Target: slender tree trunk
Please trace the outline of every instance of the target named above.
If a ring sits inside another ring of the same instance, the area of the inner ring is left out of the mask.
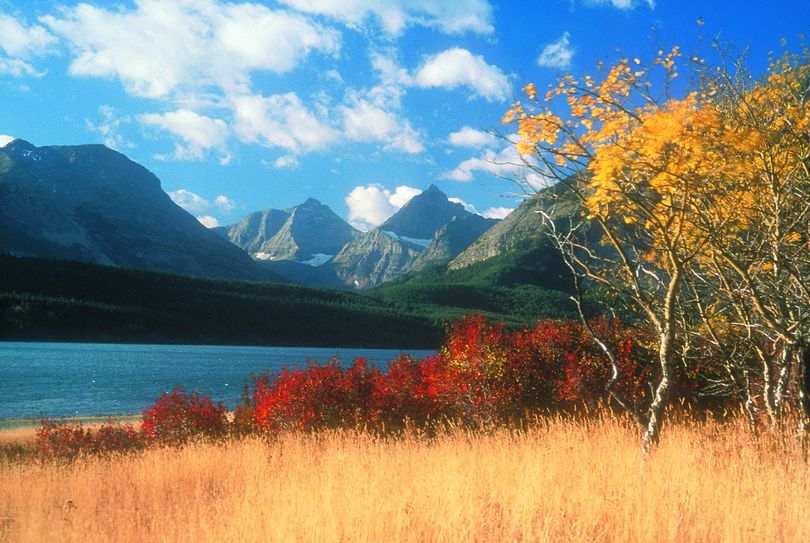
[[[807,395],[810,391],[810,345],[801,350],[796,350],[796,358],[798,374],[798,387],[797,396],[798,404],[799,426],[798,430],[803,444],[807,446],[808,432],[810,429],[810,396]]]
[[[779,374],[774,395],[774,411],[777,418],[781,417],[782,408],[783,408],[791,370],[791,364],[793,357],[793,349],[786,345],[783,349],[781,355]]]
[[[672,368],[675,343],[675,317],[676,296],[681,285],[682,269],[676,266],[672,276],[669,280],[662,319],[658,325],[659,340],[658,353],[661,378],[656,388],[654,397],[649,410],[649,417],[642,441],[642,463],[652,448],[658,443],[660,435],[664,412],[668,404],[673,374]]]
[[[772,372],[768,357],[763,349],[759,349],[759,352],[762,365],[763,393],[763,399],[767,413],[769,426],[771,429],[775,428],[777,420],[773,397]]]
[[[759,435],[759,428],[755,404],[751,387],[750,376],[748,370],[744,370],[744,382],[746,399],[745,400],[745,408],[749,423],[749,424],[754,435]]]
[[[649,416],[642,441],[642,459],[646,458],[650,451],[659,441],[664,412],[669,400],[671,386],[672,368],[672,343],[673,335],[671,330],[666,330],[660,334],[659,355],[659,363],[662,374],[661,379],[656,388],[654,397],[649,409]]]

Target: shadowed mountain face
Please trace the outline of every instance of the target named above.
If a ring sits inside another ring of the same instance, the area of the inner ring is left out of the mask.
[[[499,222],[497,219],[488,219],[478,215],[470,214],[464,217],[455,217],[437,231],[432,242],[418,256],[409,266],[406,271],[419,270],[431,265],[446,263],[465,250],[487,231]]]
[[[576,215],[576,208],[567,200],[565,185],[559,184],[526,199],[504,219],[488,230],[448,263],[450,269],[459,269],[508,253],[547,245],[544,233],[546,227],[543,223],[544,216],[555,222],[561,221],[566,222]]]
[[[377,228],[383,231],[392,232],[399,236],[417,239],[432,239],[438,230],[454,218],[462,218],[471,215],[462,205],[449,201],[446,195],[433,184],[428,189],[414,197],[386,221]]]
[[[120,266],[204,276],[250,279],[264,279],[276,277],[260,267],[238,248],[204,227],[192,216],[176,205],[161,189],[159,180],[149,171],[117,152],[100,145],[36,147],[24,140],[15,140],[0,149],[0,252],[15,255],[80,260]]]

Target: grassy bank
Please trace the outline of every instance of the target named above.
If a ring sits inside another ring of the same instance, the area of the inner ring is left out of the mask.
[[[525,434],[500,431],[490,434],[450,433],[434,438],[381,439],[357,432],[329,432],[305,435],[285,434],[270,442],[253,439],[155,449],[129,456],[91,459],[71,464],[11,464],[0,466],[0,541],[179,541],[672,541],[806,541],[810,520],[805,508],[810,501],[810,472],[795,441],[767,437],[755,439],[741,422],[728,424],[686,422],[670,425],[661,445],[642,471],[639,465],[638,437],[632,427],[610,417],[590,422],[543,420]]]

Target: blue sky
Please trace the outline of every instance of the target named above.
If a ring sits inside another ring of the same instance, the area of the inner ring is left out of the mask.
[[[497,176],[510,174],[494,164],[506,153],[504,143],[487,132],[505,130],[497,122],[528,81],[544,87],[565,72],[592,72],[598,61],[610,62],[620,56],[651,57],[659,48],[677,45],[690,52],[700,33],[749,49],[750,65],[756,74],[764,69],[769,51],[780,51],[782,38],[795,50],[810,21],[810,4],[804,1],[575,0],[492,1],[482,0],[285,0],[278,1],[158,0],[69,2],[0,0],[0,145],[14,136],[38,145],[104,143],[151,169],[174,200],[208,225],[233,223],[252,210],[290,207],[314,196],[361,229],[373,228],[430,183],[485,215],[500,217],[516,205],[516,186]]]

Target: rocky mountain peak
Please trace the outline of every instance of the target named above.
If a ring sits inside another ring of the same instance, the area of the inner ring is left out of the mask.
[[[447,195],[439,189],[436,185],[432,184],[423,192],[415,196],[399,210],[379,227],[380,230],[392,232],[400,236],[418,239],[432,239],[437,231],[455,217],[464,217],[471,215],[460,204],[449,201]]]

